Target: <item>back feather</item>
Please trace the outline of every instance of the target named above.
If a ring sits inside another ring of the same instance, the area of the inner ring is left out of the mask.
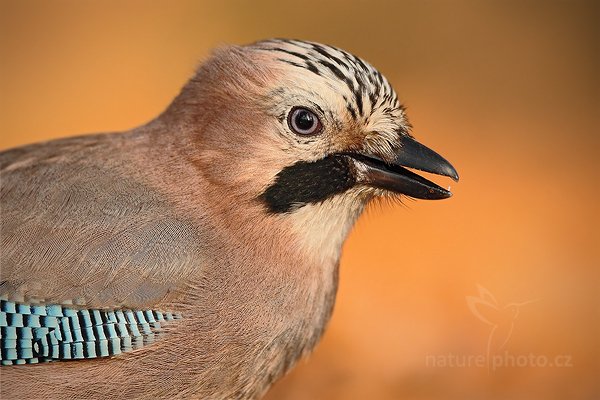
[[[190,276],[197,273],[201,264],[201,240],[198,226],[176,210],[167,197],[148,184],[145,177],[154,171],[141,171],[144,157],[152,157],[136,137],[125,134],[80,137],[24,147],[0,153],[1,185],[0,189],[1,219],[0,295],[12,301],[64,304],[71,303],[90,308],[109,309],[151,309],[160,302],[176,301]]]

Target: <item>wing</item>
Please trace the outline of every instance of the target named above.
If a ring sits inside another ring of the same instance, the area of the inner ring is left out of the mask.
[[[175,319],[180,319],[182,315],[152,310],[110,310],[84,309],[58,305],[44,305],[15,303],[1,298],[0,303],[0,365],[33,364],[64,360],[78,360],[117,356],[123,353],[141,348],[154,342],[164,333],[161,325]]]
[[[130,140],[121,134],[82,137],[29,146],[0,153],[1,254],[0,261],[0,296],[16,302],[70,304],[101,309],[110,308],[149,309],[162,302],[175,301],[190,276],[197,272],[200,264],[201,240],[198,227],[180,214],[166,196],[143,181],[144,166],[128,158]]]
[[[179,214],[167,197],[144,182],[138,156],[135,163],[127,157],[135,150],[129,148],[125,135],[99,135],[58,141],[24,147],[0,153],[0,209],[1,244],[0,273],[0,361],[5,365],[112,356],[150,344],[163,332],[160,325],[177,318],[161,306],[179,300],[189,278],[199,270],[202,241],[197,226]]]

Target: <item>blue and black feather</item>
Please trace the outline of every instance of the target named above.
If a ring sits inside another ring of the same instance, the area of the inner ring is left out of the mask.
[[[140,348],[153,342],[161,329],[161,323],[182,317],[178,314],[153,310],[115,310],[81,309],[70,306],[20,303],[0,299],[0,359],[2,365],[28,364],[64,360],[76,360],[115,356],[125,352]]]

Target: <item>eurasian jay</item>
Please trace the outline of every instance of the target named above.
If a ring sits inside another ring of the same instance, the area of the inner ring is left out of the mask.
[[[457,179],[458,173],[445,159],[412,138],[405,112],[389,82],[372,65],[341,49],[305,41],[275,39],[217,50],[200,68],[166,110],[150,123],[126,132],[80,136],[12,149],[0,153],[1,187],[1,243],[0,310],[1,398],[38,399],[170,398],[257,399],[319,341],[331,315],[336,293],[341,245],[368,201],[381,196],[443,199],[452,193],[410,170],[420,170]]]

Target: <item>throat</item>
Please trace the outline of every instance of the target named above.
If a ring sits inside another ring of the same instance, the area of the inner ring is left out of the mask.
[[[331,197],[321,202],[313,204],[307,204],[288,214],[292,221],[292,227],[302,254],[306,254],[320,265],[327,264],[337,264],[339,260],[342,246],[356,220],[362,212],[366,204],[365,196],[360,194],[360,188],[354,188],[342,194]]]

